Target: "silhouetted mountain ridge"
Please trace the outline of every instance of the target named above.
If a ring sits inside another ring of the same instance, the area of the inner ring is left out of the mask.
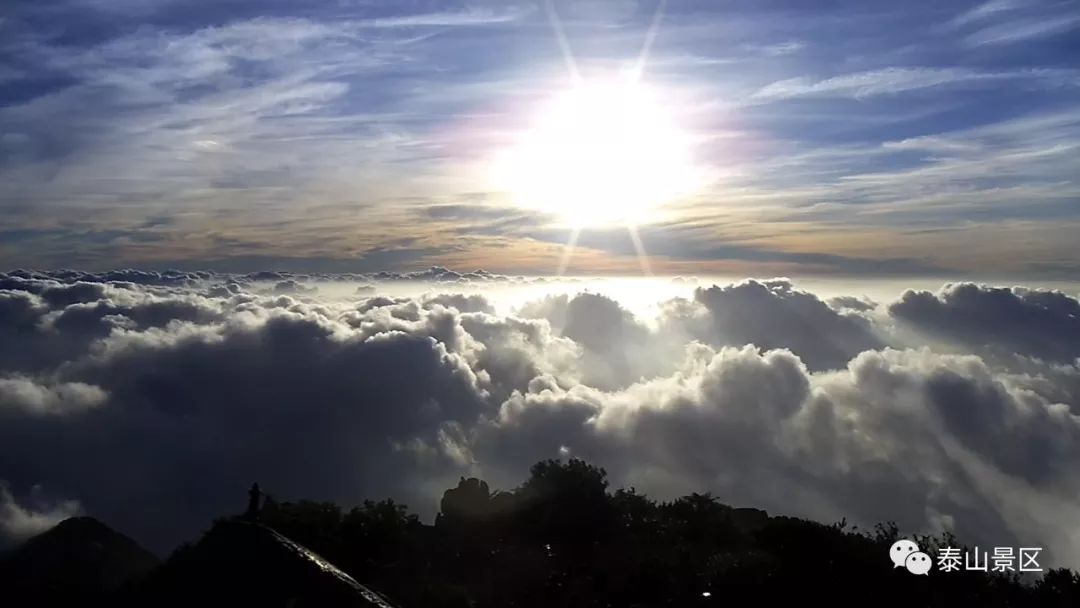
[[[842,522],[830,525],[723,504],[708,494],[692,494],[667,502],[656,502],[632,489],[608,490],[605,470],[579,460],[547,461],[534,464],[526,481],[513,491],[493,491],[482,479],[464,479],[444,494],[435,523],[427,526],[394,500],[367,501],[346,511],[331,502],[283,502],[270,498],[245,516],[220,519],[197,543],[183,545],[149,575],[124,577],[128,583],[87,592],[79,603],[121,606],[257,605],[261,606],[456,607],[492,608],[717,606],[734,598],[769,604],[781,601],[826,601],[833,606],[1080,606],[1080,576],[1067,569],[1050,570],[1039,577],[965,571],[918,576],[892,565],[888,549],[901,535],[892,523],[861,531]],[[97,561],[54,559],[53,555],[141,556],[134,543],[95,521],[82,518],[69,521],[20,547],[15,558],[23,572],[47,564],[82,564],[86,572],[57,567],[43,570],[72,575],[65,588],[98,568]],[[932,556],[942,546],[962,547],[957,538],[910,536]],[[100,563],[143,564],[139,559],[109,559]],[[146,574],[142,568],[120,569],[123,573]],[[95,553],[98,544],[111,550]]]

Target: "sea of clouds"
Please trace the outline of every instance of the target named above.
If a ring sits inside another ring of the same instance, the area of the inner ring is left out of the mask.
[[[614,486],[633,486],[659,499],[707,490],[726,503],[865,527],[892,519],[906,532],[953,531],[969,543],[987,546],[1044,546],[1049,562],[1080,567],[1080,304],[1064,292],[958,283],[875,303],[858,293],[824,299],[782,278],[684,286],[685,297],[658,297],[647,317],[587,284],[546,292],[549,280],[433,269],[420,273],[335,276],[123,271],[101,273],[16,271],[0,275],[0,536],[15,542],[74,513],[93,514],[162,553],[195,536],[217,516],[242,511],[252,480],[280,499],[313,498],[349,503],[392,496],[428,517],[461,475],[477,475],[506,490],[521,482],[531,464],[542,458],[581,457],[605,467]],[[540,294],[509,308],[497,302],[500,292],[522,285]],[[413,295],[394,295],[401,284],[422,285]]]

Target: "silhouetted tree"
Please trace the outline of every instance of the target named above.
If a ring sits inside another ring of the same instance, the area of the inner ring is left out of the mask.
[[[446,491],[440,503],[440,512],[439,517],[451,520],[455,523],[462,522],[483,520],[490,516],[492,506],[491,502],[492,496],[488,484],[481,480],[474,478],[466,479],[462,477],[457,487]]]
[[[411,540],[418,534],[421,527],[418,516],[408,513],[406,506],[388,499],[379,502],[367,501],[349,511],[342,519],[340,535],[343,542],[352,549],[362,549],[367,565],[371,567],[380,564],[399,565],[410,549]]]
[[[547,460],[536,463],[530,470],[530,476],[517,492],[519,504],[519,525],[526,538],[562,547],[578,547],[595,542],[611,531],[615,520],[612,505],[606,493],[607,484],[606,471],[579,459],[571,459],[565,463],[558,460]]]

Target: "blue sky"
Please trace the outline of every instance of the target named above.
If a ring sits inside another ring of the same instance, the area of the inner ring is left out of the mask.
[[[307,2],[71,0],[6,3],[0,22],[0,258],[4,267],[170,267],[238,270],[364,271],[441,265],[527,273],[554,272],[568,237],[565,225],[541,210],[523,208],[483,177],[491,152],[513,140],[538,102],[568,85],[567,68],[552,23],[555,18],[583,79],[598,78],[633,66],[657,14],[657,2],[463,2],[354,0]],[[663,7],[643,78],[694,141],[693,158],[710,173],[708,186],[662,207],[640,230],[653,272],[663,273],[984,275],[1076,279],[1080,273],[1080,3],[1071,1],[908,2],[670,1]],[[633,245],[621,225],[584,230],[568,271],[640,273]]]

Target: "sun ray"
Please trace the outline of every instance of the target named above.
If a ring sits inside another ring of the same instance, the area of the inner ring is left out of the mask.
[[[575,85],[581,81],[580,74],[568,40],[562,27],[562,23],[555,8],[553,0],[546,0],[545,4],[548,18],[553,30],[562,55],[571,79]]]
[[[639,263],[645,276],[652,276],[651,266],[641,238],[636,225],[631,224],[627,226],[630,237],[634,245]]]
[[[668,0],[660,0],[658,3],[641,49],[633,69],[632,76],[633,81],[637,82],[641,80],[648,57],[651,52],[666,6]]]
[[[667,0],[660,0],[654,12],[652,20],[633,70],[632,77],[635,82],[639,82],[643,76],[646,63],[653,47],[666,6]],[[627,225],[628,232],[635,248],[639,263],[645,276],[652,276],[651,266],[641,238],[636,225],[631,223]]]
[[[563,276],[568,267],[580,233],[581,229],[580,227],[575,227],[571,229],[568,241],[564,246],[557,273],[559,277]]]

